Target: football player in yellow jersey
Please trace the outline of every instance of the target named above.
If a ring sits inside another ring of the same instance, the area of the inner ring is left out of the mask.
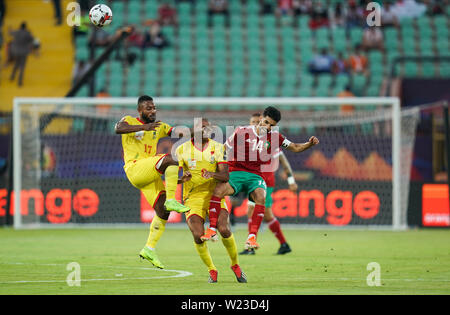
[[[165,230],[165,225],[169,216],[169,211],[175,211],[181,213],[188,211],[188,207],[181,204],[175,198],[175,192],[178,184],[187,179],[187,175],[178,180],[178,162],[174,160],[170,154],[156,154],[157,146],[159,139],[170,136],[173,128],[165,123],[156,120],[156,114],[157,110],[152,97],[144,95],[138,98],[137,110],[140,116],[136,118],[127,115],[119,121],[115,127],[116,134],[121,134],[124,159],[124,169],[128,179],[133,186],[141,190],[143,194],[156,213],[151,223],[149,236],[145,247],[141,250],[140,257],[146,259],[159,268],[165,268],[155,253],[156,244]],[[162,180],[161,175],[165,176],[165,186]]]
[[[217,182],[228,182],[228,164],[224,159],[224,145],[217,142],[209,138],[211,133],[211,127],[209,123],[206,119],[201,119],[194,127],[194,133],[191,133],[193,139],[184,143],[177,148],[176,153],[180,167],[182,167],[184,175],[188,180],[184,182],[183,193],[184,204],[190,208],[190,211],[186,212],[186,221],[193,235],[195,247],[201,259],[208,269],[210,275],[208,280],[211,284],[217,282],[218,273],[212,259],[206,243],[202,238],[204,234],[204,225],[206,216],[208,216],[210,199],[212,195]],[[226,249],[231,261],[231,268],[235,275],[238,282],[244,283],[247,282],[246,276],[239,266],[236,243],[229,224],[229,214],[224,199],[222,199],[220,212],[217,218],[217,228],[222,237],[222,242]],[[212,241],[219,240],[216,234]]]

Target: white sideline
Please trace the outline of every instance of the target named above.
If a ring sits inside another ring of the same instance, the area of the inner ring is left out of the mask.
[[[86,265],[80,265],[83,267],[111,268],[123,269],[140,270],[148,270],[162,272],[175,272],[175,275],[161,276],[146,277],[124,278],[120,277],[114,278],[106,278],[80,279],[81,282],[96,281],[112,281],[135,280],[147,280],[167,278],[174,278],[187,277],[193,275],[191,272],[187,271],[180,270],[160,269],[145,267],[112,266]],[[0,284],[6,284],[29,283],[65,283],[66,279],[62,280],[26,280],[4,281],[0,281]],[[15,263],[0,263],[0,264],[15,265],[52,266],[67,266],[64,264],[41,264],[23,263],[17,262]]]

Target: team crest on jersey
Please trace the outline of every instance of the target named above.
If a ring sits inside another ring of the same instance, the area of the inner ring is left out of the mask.
[[[268,141],[266,141],[265,146],[266,149],[269,149],[271,145],[272,144]]]
[[[144,135],[144,131],[139,131],[134,133],[136,134],[134,135],[135,139],[139,140],[140,141],[143,139]]]
[[[189,169],[195,169],[196,167],[196,160],[194,159],[188,159],[188,165]]]
[[[216,162],[214,154],[214,151],[211,151],[211,156],[210,163],[213,164]]]

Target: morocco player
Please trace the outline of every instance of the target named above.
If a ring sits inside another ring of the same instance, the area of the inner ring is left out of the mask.
[[[263,172],[262,174],[267,186],[267,192],[265,205],[264,222],[266,222],[269,228],[278,240],[280,244],[277,254],[285,254],[291,252],[290,246],[287,242],[281,229],[281,225],[277,219],[273,214],[272,209],[273,200],[271,195],[275,186],[275,171],[271,172]],[[274,160],[278,158],[281,164],[288,175],[288,179],[289,189],[294,192],[296,192],[298,187],[293,176],[292,169],[289,162],[281,149],[277,149],[273,156]],[[251,219],[254,209],[255,203],[249,200],[248,203],[248,227],[250,230],[251,223]],[[250,125],[257,126],[262,118],[260,113],[255,113],[250,118]],[[251,255],[255,253],[254,249],[245,249],[239,254],[249,254]],[[277,169],[278,165],[277,163],[273,169],[273,171]]]
[[[177,148],[176,153],[179,162],[179,166],[183,168],[184,175],[190,178],[183,184],[183,194],[184,204],[190,208],[190,211],[186,212],[186,220],[194,239],[194,245],[201,259],[208,269],[210,275],[209,282],[213,283],[217,282],[218,272],[213,262],[206,243],[202,239],[204,232],[204,223],[209,211],[209,201],[217,182],[226,182],[229,178],[228,166],[224,158],[224,145],[209,138],[211,133],[210,123],[205,119],[201,119],[193,130],[197,135],[192,134],[192,140],[184,143]],[[236,243],[229,225],[229,214],[224,200],[222,198],[216,224],[222,238],[222,243],[226,249],[231,261],[231,268],[235,275],[238,282],[247,283],[246,276],[242,271],[238,263],[238,257]],[[197,138],[198,143],[195,142]]]
[[[319,143],[319,140],[313,136],[305,143],[293,143],[278,132],[272,130],[281,119],[281,114],[279,110],[269,105],[264,111],[262,118],[257,126],[246,126],[236,128],[232,136],[227,139],[226,143],[229,168],[230,173],[228,182],[224,183],[218,183],[211,198],[210,205],[210,226],[204,235],[204,239],[209,239],[215,235],[217,227],[213,224],[216,220],[211,218],[219,212],[221,199],[228,195],[236,195],[241,192],[248,194],[251,199],[255,202],[255,206],[252,216],[248,237],[245,244],[246,249],[254,248],[258,250],[259,246],[256,240],[257,233],[263,219],[265,210],[266,188],[266,184],[261,174],[263,173],[271,162],[270,158],[274,151],[282,147],[294,152],[302,152]]]
[[[133,186],[141,190],[146,199],[155,210],[156,214],[151,223],[149,235],[146,245],[140,252],[140,256],[159,268],[165,268],[155,253],[156,244],[165,230],[165,225],[169,216],[169,211],[174,211],[182,213],[190,209],[175,200],[175,191],[179,182],[178,175],[178,162],[173,159],[170,154],[156,154],[157,144],[160,139],[171,135],[172,129],[168,124],[155,120],[157,110],[152,97],[145,95],[138,98],[137,110],[140,117],[125,116],[115,125],[115,132],[122,135],[122,143],[124,159],[124,168],[127,178]],[[162,180],[161,175],[165,176],[165,186]]]

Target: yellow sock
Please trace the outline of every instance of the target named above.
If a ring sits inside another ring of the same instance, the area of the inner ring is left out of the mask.
[[[175,195],[177,187],[178,177],[179,167],[176,165],[171,165],[166,168],[164,175],[165,173],[165,178],[166,198],[167,200],[174,199],[175,199]]]
[[[208,271],[213,270],[217,270],[217,269],[213,263],[212,258],[211,256],[208,248],[206,242],[201,243],[203,244],[198,244],[194,242],[195,247],[201,259],[208,269]]]
[[[231,264],[232,266],[236,264],[238,264],[238,258],[236,242],[235,241],[234,236],[232,233],[231,236],[228,238],[222,238],[222,242],[226,249],[231,260]]]
[[[150,227],[150,231],[148,239],[146,245],[147,246],[151,248],[155,248],[158,241],[163,233],[165,229],[165,225],[167,221],[160,218],[155,214]]]

